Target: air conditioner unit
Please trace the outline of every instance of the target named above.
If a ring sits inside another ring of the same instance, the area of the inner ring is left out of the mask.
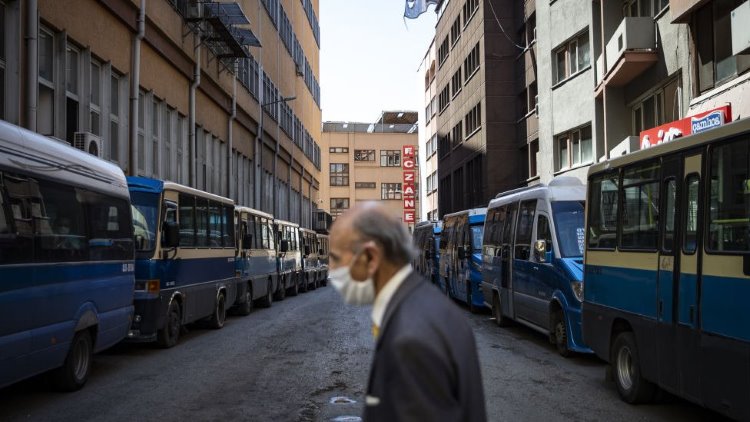
[[[89,132],[75,132],[74,137],[74,142],[73,146],[79,149],[98,157],[102,157],[102,148],[101,141],[100,137]]]
[[[734,55],[744,54],[750,52],[750,29],[747,24],[750,19],[750,1],[746,1],[731,12],[731,31],[732,53]]]

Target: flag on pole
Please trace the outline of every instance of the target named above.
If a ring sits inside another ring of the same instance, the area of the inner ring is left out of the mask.
[[[426,12],[429,5],[432,4],[437,5],[438,0],[406,0],[405,3],[406,4],[404,16],[405,18],[414,19],[418,18],[422,13]]]

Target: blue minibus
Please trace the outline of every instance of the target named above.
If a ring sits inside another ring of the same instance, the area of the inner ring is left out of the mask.
[[[585,186],[576,178],[561,176],[554,179],[547,185],[542,184],[517,189],[499,194],[489,203],[485,225],[482,258],[483,292],[497,324],[503,326],[510,320],[523,324],[548,336],[561,355],[568,356],[573,352],[591,353],[590,349],[583,342],[581,332],[581,307],[582,295]]]
[[[127,334],[133,314],[134,256],[130,203],[125,176],[120,168],[61,142],[55,141],[0,120],[0,387],[51,370],[57,388],[68,391],[79,389],[86,383],[91,367],[92,355],[121,341]]]
[[[480,285],[482,280],[481,265],[481,252],[486,208],[477,208],[444,215],[443,220],[443,226],[440,245],[439,275],[442,286],[448,296],[465,302],[471,312],[476,312],[486,304]]]
[[[235,263],[235,269],[239,277],[237,300],[234,305],[239,315],[247,315],[251,312],[254,302],[263,307],[272,307],[273,295],[278,285],[278,278],[275,246],[273,240],[273,219],[272,215],[246,207],[236,206],[234,212],[237,231],[237,245]]]
[[[723,126],[593,165],[589,170],[588,181],[583,329],[584,340],[600,358],[610,363],[619,396],[628,403],[650,402],[660,388],[738,420],[750,420],[750,314],[747,301],[750,296],[750,119],[746,118]]]
[[[434,284],[438,285],[439,277],[439,253],[440,237],[442,229],[442,221],[424,221],[417,224],[414,229],[413,236],[417,254],[414,259],[413,265],[415,270],[421,274],[428,280]]]
[[[135,270],[135,316],[127,339],[139,342],[157,341],[160,346],[167,348],[177,344],[182,326],[203,319],[208,319],[213,328],[223,328],[226,312],[236,301],[238,278],[235,273],[235,250],[234,205],[232,200],[175,183],[156,179],[132,176],[127,178],[131,197],[136,255]]]
[[[300,248],[300,237],[298,224],[283,220],[275,219],[274,226],[276,230],[277,242],[277,270],[279,281],[279,285],[275,293],[275,300],[283,300],[288,292],[290,296],[296,296],[303,287],[302,254]]]

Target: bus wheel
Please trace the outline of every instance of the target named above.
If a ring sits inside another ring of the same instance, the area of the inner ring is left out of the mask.
[[[317,289],[317,283],[313,278],[313,282],[310,285],[310,289],[313,290]]]
[[[466,300],[469,311],[473,314],[477,313],[478,309],[474,304],[472,300],[471,282],[467,282],[466,285]]]
[[[160,347],[165,348],[170,348],[177,344],[180,335],[181,325],[181,311],[178,303],[174,299],[169,306],[164,327],[157,332],[157,342]]]
[[[272,306],[273,300],[272,295],[273,297],[272,286],[272,281],[270,278],[267,283],[267,288],[266,295],[259,299],[259,305],[264,308],[269,308]]]
[[[219,329],[223,328],[226,318],[226,303],[225,296],[224,292],[220,292],[217,298],[215,309],[210,321],[211,327],[215,329]]]
[[[656,386],[642,377],[641,373],[639,356],[634,336],[632,332],[622,332],[616,338],[612,350],[612,355],[611,364],[613,365],[615,382],[619,393],[622,399],[629,404],[645,403],[652,401],[657,390]]]
[[[493,300],[492,309],[496,324],[501,327],[508,326],[508,321],[502,314],[499,297],[497,293],[493,293]]]
[[[91,365],[93,350],[93,343],[90,332],[86,329],[75,334],[69,350],[62,367],[58,368],[53,374],[53,379],[54,385],[58,390],[65,391],[75,391],[80,389],[87,381]]]
[[[554,312],[552,326],[553,328],[552,339],[556,347],[559,354],[564,357],[568,357],[571,356],[572,352],[568,347],[568,335],[563,312],[561,309]]]
[[[286,295],[286,276],[285,276],[279,281],[279,285],[275,294],[274,295],[273,299],[277,301],[283,301]]]
[[[299,283],[297,280],[293,280],[292,283],[292,285],[289,290],[289,296],[297,296],[299,293]]]
[[[244,300],[237,308],[237,314],[242,316],[246,316],[250,314],[253,308],[252,291],[251,285],[249,282],[244,295]]]

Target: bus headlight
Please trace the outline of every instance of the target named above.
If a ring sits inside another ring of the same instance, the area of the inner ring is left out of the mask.
[[[572,281],[571,283],[571,287],[574,294],[580,303],[581,302],[583,301],[584,292],[583,289],[584,289],[583,284],[581,281]]]

